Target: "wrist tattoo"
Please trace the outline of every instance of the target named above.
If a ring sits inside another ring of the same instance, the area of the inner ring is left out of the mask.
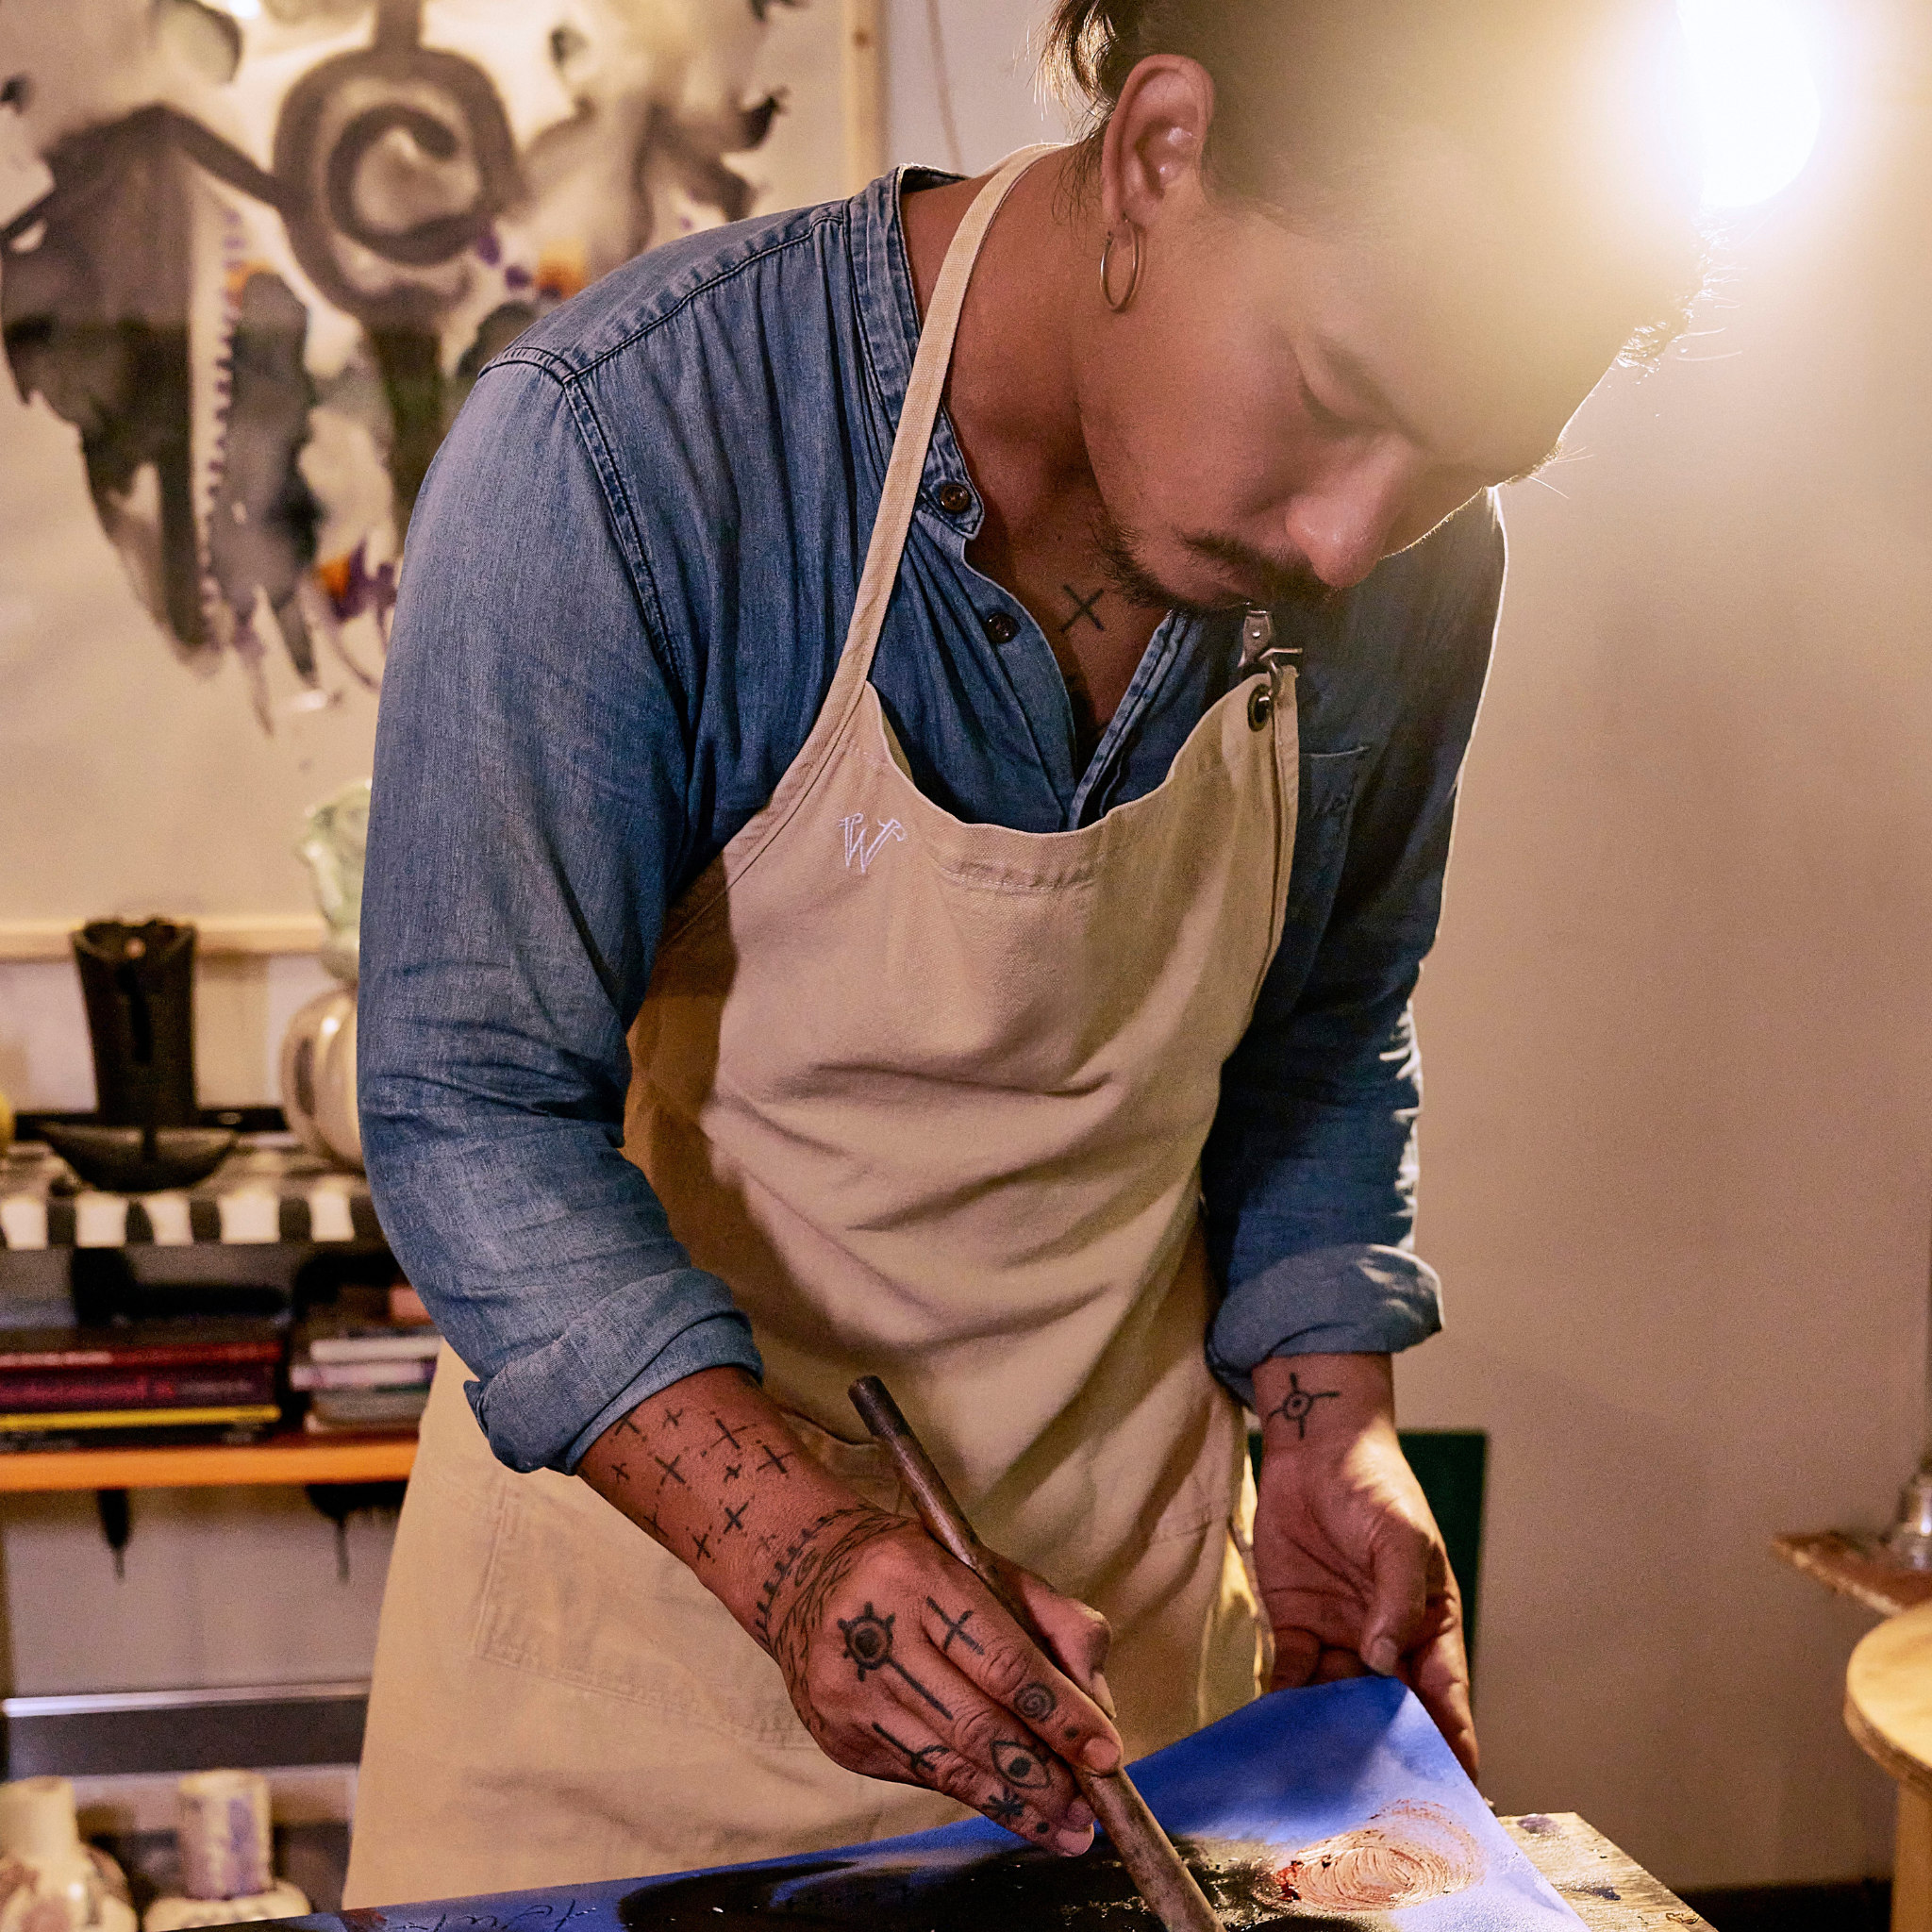
[[[1340,1399],[1340,1390],[1310,1391],[1301,1389],[1297,1373],[1290,1372],[1291,1392],[1269,1413],[1297,1426],[1298,1440],[1306,1440],[1308,1422],[1318,1402],[1327,1399]]]
[[[847,1507],[826,1512],[802,1529],[774,1563],[761,1587],[754,1615],[755,1634],[763,1648],[775,1656],[781,1644],[800,1649],[819,1624],[828,1593],[849,1574],[862,1547],[876,1538],[908,1527],[904,1519],[862,1507]],[[789,1586],[792,1593],[780,1611],[780,1600]]]

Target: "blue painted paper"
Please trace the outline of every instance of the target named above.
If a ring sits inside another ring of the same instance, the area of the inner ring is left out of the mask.
[[[1416,1699],[1398,1682],[1372,1678],[1273,1694],[1134,1766],[1134,1779],[1170,1834],[1179,1840],[1264,1844],[1270,1868],[1284,1867],[1302,1849],[1369,1825],[1379,1815],[1446,1814],[1477,1848],[1474,1880],[1453,1893],[1385,1911],[1338,1915],[1292,1904],[1244,1924],[1394,1928],[1404,1932],[1552,1932],[1581,1924],[1498,1824]],[[695,1874],[606,1882],[284,1921],[310,1932],[648,1932],[656,1924],[709,1924],[726,1932],[744,1919],[870,1927],[872,1932],[923,1932],[937,1921],[953,1924],[940,1890],[1016,1853],[1016,1840],[986,1820],[842,1850],[732,1868],[733,1881],[695,1886]]]

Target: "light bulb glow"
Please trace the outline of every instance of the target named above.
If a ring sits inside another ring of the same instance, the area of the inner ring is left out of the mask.
[[[1809,158],[1820,131],[1821,109],[1803,24],[1793,0],[1679,0],[1679,15],[1689,47],[1705,142],[1705,202],[1712,208],[1739,208],[1765,201],[1791,183]]]

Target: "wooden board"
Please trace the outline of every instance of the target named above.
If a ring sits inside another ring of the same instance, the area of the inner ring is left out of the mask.
[[[1505,1818],[1500,1823],[1591,1932],[1682,1932],[1682,1928],[1700,1928],[1711,1932],[1708,1923],[1684,1904],[1610,1841],[1572,1812]]]
[[[1884,1616],[1891,1616],[1932,1601],[1932,1572],[1912,1571],[1889,1560],[1874,1536],[1853,1532],[1829,1531],[1781,1535],[1773,1540],[1773,1552],[1798,1571]]]
[[[413,1433],[329,1438],[289,1432],[256,1444],[55,1451],[0,1454],[0,1492],[42,1492],[61,1491],[356,1483],[408,1479],[413,1463],[417,1439]]]

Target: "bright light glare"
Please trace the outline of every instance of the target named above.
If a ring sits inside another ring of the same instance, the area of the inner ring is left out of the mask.
[[[1705,200],[1708,207],[1738,208],[1765,201],[1794,179],[1811,154],[1820,129],[1820,105],[1802,24],[1792,0],[1679,0],[1679,13],[1690,48],[1706,147]]]

